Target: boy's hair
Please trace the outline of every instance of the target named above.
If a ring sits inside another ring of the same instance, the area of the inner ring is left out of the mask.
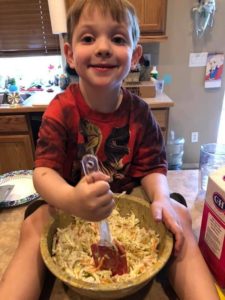
[[[130,23],[132,30],[132,35],[134,47],[135,48],[138,42],[140,34],[140,31],[137,16],[135,10],[133,6],[129,1],[125,0],[74,0],[74,1],[68,12],[67,17],[67,32],[66,37],[68,42],[71,43],[72,41],[72,36],[76,26],[78,24],[79,20],[84,8],[88,7],[89,10],[92,11],[97,7],[103,15],[108,12],[110,13],[113,19],[119,23],[125,21],[128,17],[128,22]]]

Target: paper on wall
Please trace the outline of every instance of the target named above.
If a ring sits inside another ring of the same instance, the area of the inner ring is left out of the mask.
[[[189,67],[199,67],[206,66],[208,52],[202,52],[200,53],[190,53],[189,60]]]
[[[205,82],[205,88],[216,88],[221,87],[221,82],[223,70],[224,58],[224,54],[222,53],[219,53],[215,54],[208,54],[206,67]]]

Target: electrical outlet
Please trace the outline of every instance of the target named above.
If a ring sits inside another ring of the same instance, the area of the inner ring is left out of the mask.
[[[198,142],[198,132],[192,132],[191,135],[191,142],[194,143]]]

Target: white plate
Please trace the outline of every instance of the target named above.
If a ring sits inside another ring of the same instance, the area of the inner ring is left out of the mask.
[[[9,185],[14,185],[13,189],[4,201],[0,201],[0,208],[4,207],[12,207],[21,205],[31,201],[39,197],[39,195],[34,188],[33,183],[32,177],[33,171],[31,170],[20,170],[16,171],[10,172],[0,176],[0,186]]]

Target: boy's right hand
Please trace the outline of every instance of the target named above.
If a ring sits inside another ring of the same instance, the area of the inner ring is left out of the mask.
[[[110,189],[110,186],[108,182],[110,178],[109,176],[102,173],[103,172],[97,171],[99,172],[94,172],[90,174],[83,177],[80,181],[73,189],[72,193],[72,197],[74,200],[73,208],[71,212],[77,216],[84,219],[91,221],[99,221],[108,217],[111,213],[115,205],[113,198],[113,194]]]

